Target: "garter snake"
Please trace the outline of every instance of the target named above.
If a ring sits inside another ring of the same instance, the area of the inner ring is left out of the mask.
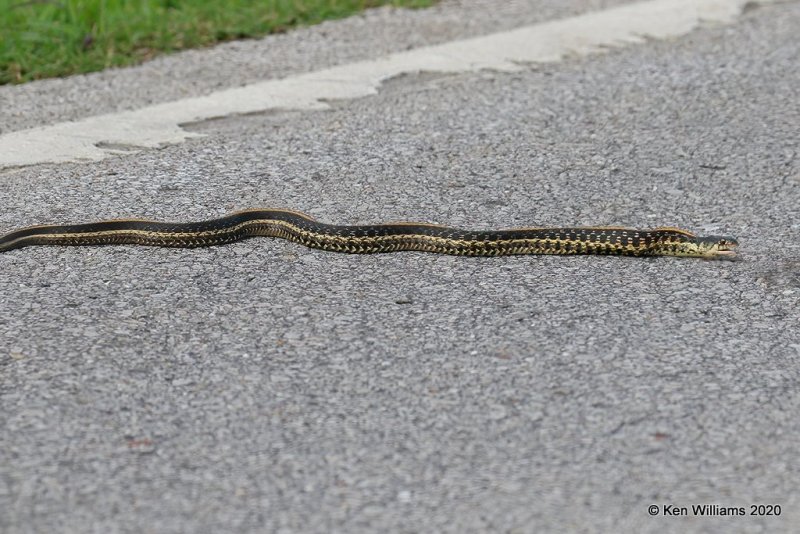
[[[122,219],[72,225],[45,225],[22,228],[0,237],[0,252],[32,245],[91,245],[132,244],[167,247],[199,247],[225,244],[256,236],[281,238],[313,248],[346,253],[373,253],[403,251],[419,251],[468,256],[495,256],[525,254],[584,254],[642,256],[672,256],[722,258],[735,256],[736,238],[724,236],[698,236],[688,231],[672,227],[663,227],[647,230],[618,227],[576,227],[520,228],[501,230],[466,230],[431,224],[410,222],[366,225],[344,226],[321,223],[300,212],[281,209],[253,209],[235,212],[219,218],[200,222],[172,223],[134,219]]]

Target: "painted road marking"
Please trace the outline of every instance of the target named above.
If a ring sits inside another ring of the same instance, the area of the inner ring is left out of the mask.
[[[526,63],[555,62],[566,56],[599,53],[605,49],[644,41],[645,37],[659,39],[684,35],[703,22],[727,23],[739,16],[749,0],[650,0],[494,34],[396,53],[380,59],[353,63],[276,80],[265,81],[196,97],[141,108],[137,110],[108,114],[0,135],[0,168],[59,162],[100,160],[114,154],[129,153],[131,147],[151,148],[203,135],[182,130],[180,125],[218,117],[277,109],[316,110],[328,108],[323,100],[353,99],[375,94],[384,80],[406,73],[427,72],[459,73],[489,69],[511,71],[522,69]],[[766,4],[776,0],[761,0]]]

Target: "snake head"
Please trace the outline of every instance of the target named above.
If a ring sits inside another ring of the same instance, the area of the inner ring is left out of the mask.
[[[699,237],[691,241],[691,255],[709,259],[732,259],[736,257],[736,247],[739,245],[737,239],[731,236],[706,236],[704,237]]]

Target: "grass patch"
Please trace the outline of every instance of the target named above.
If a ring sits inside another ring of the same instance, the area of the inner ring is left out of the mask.
[[[135,64],[163,53],[204,46],[227,40],[257,37],[294,27],[346,16],[367,8],[383,5],[410,7],[427,7],[436,0],[228,0],[224,2],[208,0],[0,0],[0,84],[19,83],[32,80],[95,71],[110,67]]]

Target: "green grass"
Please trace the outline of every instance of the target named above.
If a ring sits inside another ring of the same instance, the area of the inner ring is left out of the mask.
[[[163,53],[189,48],[205,46],[222,41],[260,36],[351,14],[363,9],[387,4],[408,7],[423,7],[431,5],[435,0],[147,0],[0,0],[0,84],[19,83],[31,80],[100,70],[107,67],[135,64]]]

